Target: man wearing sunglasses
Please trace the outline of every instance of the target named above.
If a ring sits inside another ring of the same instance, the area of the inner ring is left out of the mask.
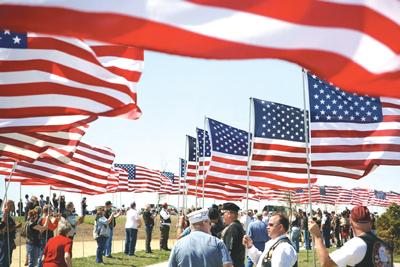
[[[243,237],[243,243],[248,250],[248,255],[254,263],[257,263],[256,267],[288,267],[297,266],[297,254],[293,246],[288,238],[286,234],[288,230],[289,226],[289,220],[284,214],[280,213],[275,213],[270,219],[267,228],[268,234],[271,239],[265,244],[265,248],[263,252],[259,251],[253,244],[252,239],[247,235]]]

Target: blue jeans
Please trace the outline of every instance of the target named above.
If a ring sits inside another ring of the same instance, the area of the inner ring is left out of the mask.
[[[27,243],[26,246],[28,258],[28,267],[33,267],[37,266],[39,257],[40,246],[35,245],[30,243]]]
[[[298,227],[292,227],[291,238],[292,243],[297,253],[299,252],[299,241],[301,233],[300,232],[300,228]]]
[[[4,238],[0,237],[0,266],[3,267],[8,267],[11,265],[13,248],[13,244],[11,241],[9,245],[7,243],[7,238]],[[6,235],[5,233],[4,235]]]
[[[308,230],[304,230],[302,231],[303,233],[304,243],[306,250],[311,250],[310,241],[310,234]]]
[[[113,231],[113,227],[110,227],[109,237],[107,238],[105,246],[104,255],[106,256],[110,256],[112,252],[112,247]]]
[[[102,263],[103,261],[103,255],[107,238],[108,237],[103,236],[99,236],[96,240],[97,242],[96,259],[96,263]]]
[[[125,248],[124,253],[131,256],[134,255],[135,251],[136,244],[137,238],[137,234],[138,230],[133,228],[126,228],[126,233]]]

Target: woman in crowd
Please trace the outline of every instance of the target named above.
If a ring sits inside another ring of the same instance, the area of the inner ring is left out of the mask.
[[[28,211],[28,220],[26,226],[26,247],[28,258],[28,266],[31,267],[36,267],[39,261],[39,255],[41,242],[40,241],[40,233],[47,229],[46,228],[45,226],[42,226],[38,224],[38,213],[36,209],[35,209]]]
[[[69,232],[71,231],[71,225],[67,222],[61,222],[58,227],[58,234],[56,237],[49,239],[49,240],[45,247],[42,259],[43,263],[43,267],[72,267],[72,240],[67,237]]]
[[[69,231],[68,237],[72,239],[72,241],[76,233],[76,229],[78,225],[82,223],[84,219],[84,216],[78,218],[78,216],[75,212],[75,208],[73,202],[68,202],[67,206],[66,204],[66,209],[64,213],[62,215],[65,219],[71,226],[71,231]]]
[[[109,225],[113,218],[114,218],[115,214],[113,212],[111,215],[108,219],[105,216],[104,208],[99,208],[97,211],[94,230],[95,231],[94,235],[97,242],[96,261],[96,263],[103,263],[103,256],[105,248],[106,241],[110,233],[110,229]]]

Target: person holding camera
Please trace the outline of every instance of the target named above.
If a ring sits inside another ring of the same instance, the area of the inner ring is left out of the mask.
[[[114,213],[113,213],[112,209],[112,205],[111,201],[107,201],[105,204],[105,218],[110,219],[108,218],[113,217],[110,223],[109,224],[109,235],[106,241],[104,253],[105,257],[110,258],[112,258],[111,251],[112,253],[112,242],[114,229],[116,225],[116,221],[115,219],[120,216],[120,212]]]
[[[150,204],[146,204],[144,213],[143,214],[143,218],[145,226],[146,236],[146,253],[152,253],[151,247],[152,233],[154,225],[154,219],[156,216],[156,212],[153,208],[152,210]]]
[[[110,225],[113,219],[115,214],[113,212],[111,215],[108,219],[103,215],[105,215],[104,208],[98,208],[96,216],[95,225],[94,229],[95,231],[94,235],[97,242],[96,259],[96,263],[103,263],[103,256],[106,244],[106,242],[110,234]]]

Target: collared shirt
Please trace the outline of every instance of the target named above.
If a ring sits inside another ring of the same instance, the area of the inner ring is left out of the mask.
[[[272,253],[271,264],[272,267],[291,267],[296,263],[297,259],[297,254],[295,250],[292,245],[286,242],[282,242],[276,247]],[[262,261],[266,256],[270,248],[277,242],[281,239],[287,237],[285,233],[277,238],[269,240],[265,245],[265,248],[263,252],[259,251],[254,245],[248,251],[248,255],[253,262],[257,262],[257,267],[262,267]]]
[[[220,267],[224,264],[232,263],[229,253],[224,243],[219,239],[209,234],[199,231],[192,231],[190,234],[184,237],[177,242],[171,252],[168,264],[169,267]]]
[[[268,241],[269,239],[269,237],[267,231],[267,226],[264,222],[257,219],[256,221],[250,223],[247,231],[247,235],[254,241],[252,242],[262,242],[264,243]]]

